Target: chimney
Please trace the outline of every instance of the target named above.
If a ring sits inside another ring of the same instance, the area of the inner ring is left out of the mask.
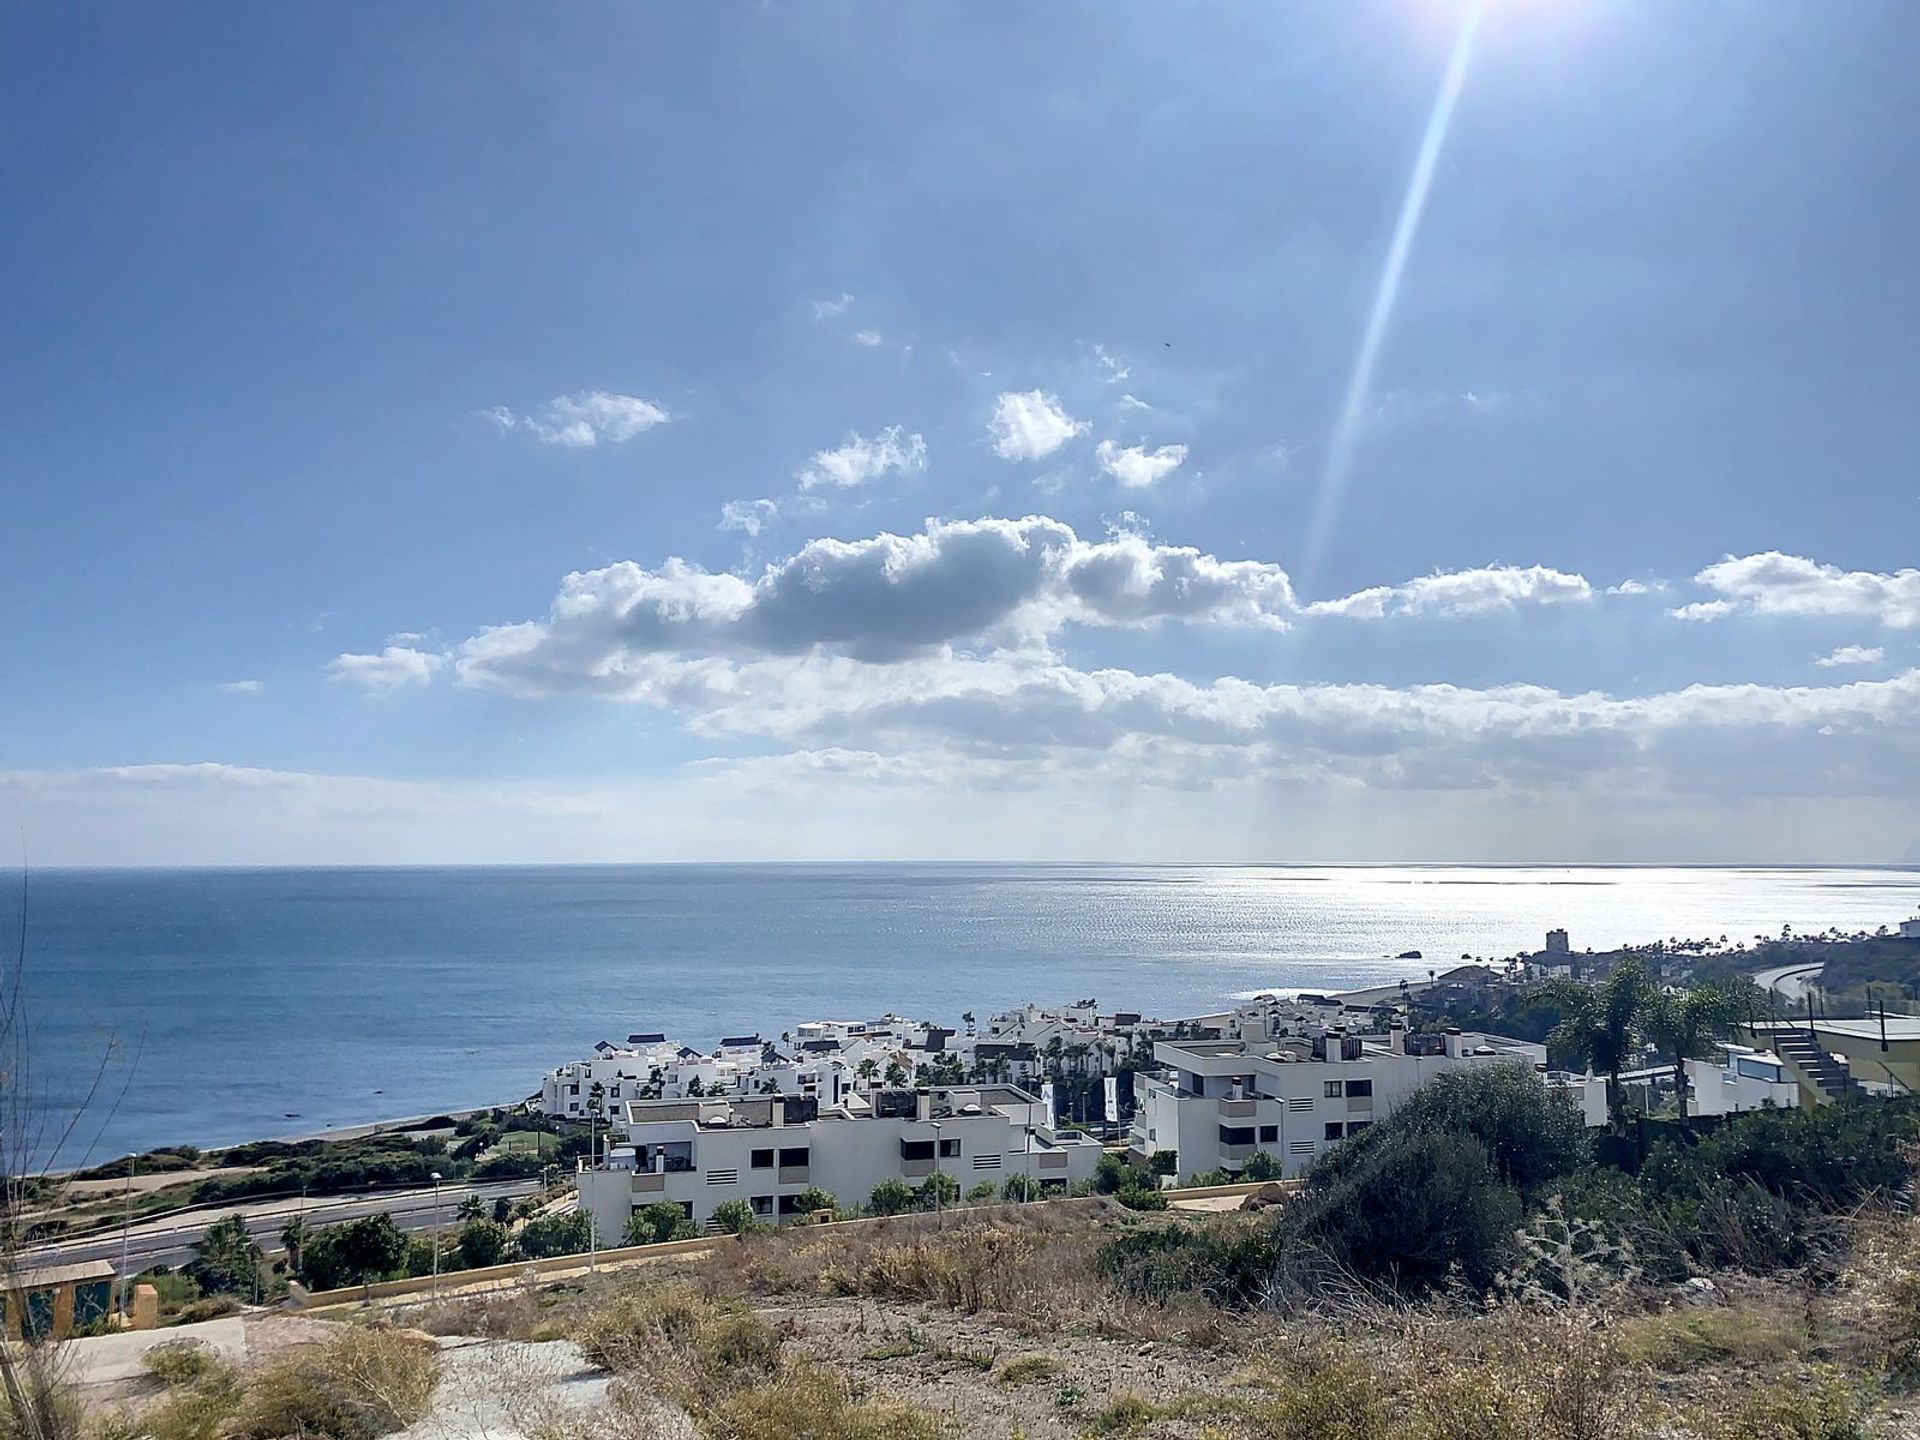
[[[1406,1054],[1406,1046],[1407,1030],[1404,1020],[1395,1019],[1389,1023],[1388,1041],[1389,1049],[1395,1053]]]
[[[1457,1027],[1447,1027],[1444,1033],[1444,1054],[1450,1058],[1457,1058],[1465,1053],[1465,1049],[1461,1030]]]
[[[925,1122],[930,1121],[932,1117],[932,1094],[929,1088],[923,1086],[917,1088],[915,1092],[915,1117],[918,1122]]]

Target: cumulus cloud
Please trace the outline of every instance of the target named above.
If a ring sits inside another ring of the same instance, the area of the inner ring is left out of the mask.
[[[1188,453],[1186,445],[1162,445],[1149,453],[1143,446],[1121,447],[1110,439],[1100,441],[1094,455],[1102,470],[1128,488],[1146,488],[1169,475],[1183,463]]]
[[[601,391],[586,391],[554,398],[537,414],[519,415],[506,408],[497,406],[482,413],[503,430],[526,429],[543,443],[568,448],[591,448],[601,443],[621,444],[656,426],[671,421],[671,415],[655,401]]]
[[[1316,602],[1306,607],[1309,614],[1373,620],[1396,614],[1456,617],[1511,610],[1523,605],[1553,605],[1591,601],[1593,588],[1584,577],[1541,566],[1525,567],[1492,566],[1431,575],[1393,586],[1372,587],[1338,599]]]
[[[218,687],[222,692],[233,694],[252,695],[261,693],[264,689],[264,682],[258,679],[249,678],[220,683]]]
[[[377,654],[342,653],[326,665],[328,679],[352,685],[372,693],[388,693],[415,685],[424,685],[447,664],[447,657],[402,645],[389,645]]]
[[[1880,647],[1869,647],[1856,644],[1841,646],[1814,661],[1815,665],[1824,668],[1837,668],[1880,664],[1884,658],[1884,649]]]
[[[1042,459],[1056,452],[1068,441],[1088,429],[1088,422],[1071,417],[1061,406],[1056,396],[1037,390],[1023,392],[1002,392],[997,398],[989,427],[995,453],[1010,461]]]
[[[1920,570],[1904,569],[1894,572],[1844,571],[1838,567],[1774,551],[1738,557],[1729,557],[1696,573],[1694,582],[1715,592],[1719,598],[1682,605],[1670,613],[1679,619],[1709,621],[1740,613],[1780,616],[1866,618],[1896,630],[1920,625]]]
[[[901,426],[887,427],[871,439],[854,433],[838,448],[817,452],[797,476],[804,490],[824,487],[847,488],[861,485],[890,472],[908,474],[923,471],[927,463],[927,446],[919,433],[903,436]]]

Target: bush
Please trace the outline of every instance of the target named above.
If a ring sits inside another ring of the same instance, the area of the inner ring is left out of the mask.
[[[458,1233],[456,1247],[462,1267],[472,1269],[484,1268],[504,1263],[511,1245],[511,1233],[506,1226],[495,1220],[476,1218],[467,1220]]]
[[[1284,1247],[1309,1263],[1324,1262],[1347,1274],[1410,1294],[1430,1289],[1456,1274],[1477,1290],[1489,1289],[1508,1259],[1523,1210],[1518,1191],[1500,1181],[1483,1144],[1471,1135],[1421,1128],[1383,1130],[1379,1140],[1355,1148],[1349,1161],[1324,1176],[1316,1166],[1303,1193],[1282,1213],[1277,1227]]]
[[[1001,1188],[1001,1199],[1011,1203],[1025,1203],[1036,1199],[1040,1196],[1042,1188],[1037,1180],[1025,1174],[1013,1174],[1006,1179]]]
[[[390,1216],[383,1213],[316,1230],[302,1239],[298,1266],[303,1282],[315,1289],[325,1290],[377,1282],[397,1273],[407,1261],[408,1241]]]
[[[175,1341],[158,1344],[147,1349],[141,1357],[142,1367],[148,1375],[169,1388],[196,1383],[212,1374],[220,1363],[209,1348],[195,1341]]]
[[[342,1326],[340,1335],[327,1343],[291,1351],[254,1376],[234,1434],[242,1440],[272,1440],[288,1436],[326,1437],[330,1440],[372,1440],[420,1421],[428,1413],[441,1366],[438,1346],[419,1337],[371,1327]]]
[[[1168,1200],[1164,1193],[1157,1189],[1144,1188],[1136,1183],[1122,1189],[1115,1195],[1119,1203],[1128,1209],[1136,1211],[1165,1211],[1168,1207]]]
[[[882,1216],[899,1215],[915,1208],[916,1196],[914,1189],[903,1180],[896,1178],[888,1178],[876,1185],[870,1195],[867,1208],[872,1214]]]
[[[584,1210],[566,1214],[537,1217],[526,1221],[518,1237],[518,1247],[522,1255],[531,1260],[586,1252],[592,1245],[592,1224],[590,1216]]]
[[[671,1202],[655,1202],[644,1207],[632,1215],[624,1232],[623,1243],[629,1245],[644,1245],[696,1238],[699,1230],[679,1205]]]
[[[714,1209],[713,1222],[723,1232],[735,1235],[744,1235],[768,1228],[755,1216],[751,1206],[747,1201],[735,1199],[721,1202]]]
[[[1182,1296],[1198,1296],[1219,1307],[1240,1307],[1260,1299],[1270,1286],[1276,1255],[1269,1227],[1196,1227],[1167,1225],[1138,1229],[1107,1244],[1097,1253],[1096,1268],[1114,1289],[1131,1299],[1158,1305]]]

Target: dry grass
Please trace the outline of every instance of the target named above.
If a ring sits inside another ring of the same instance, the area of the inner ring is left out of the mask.
[[[544,1326],[545,1316],[537,1285],[524,1282],[509,1291],[451,1297],[408,1313],[408,1322],[423,1332],[438,1336],[470,1336],[482,1338],[524,1340],[534,1339]]]
[[[325,1343],[293,1350],[251,1376],[234,1431],[239,1440],[275,1440],[288,1436],[319,1436],[334,1440],[371,1440],[412,1424],[428,1414],[441,1367],[438,1346],[419,1334],[373,1327],[342,1326],[339,1336]]]

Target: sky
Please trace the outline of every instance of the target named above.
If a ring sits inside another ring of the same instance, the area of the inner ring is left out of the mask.
[[[1920,860],[1920,271],[1911,137],[1920,132],[1920,11],[1904,0],[1486,0],[1062,4],[15,6],[0,24],[0,514],[0,821],[25,864],[317,864],[865,858],[1833,863]]]

